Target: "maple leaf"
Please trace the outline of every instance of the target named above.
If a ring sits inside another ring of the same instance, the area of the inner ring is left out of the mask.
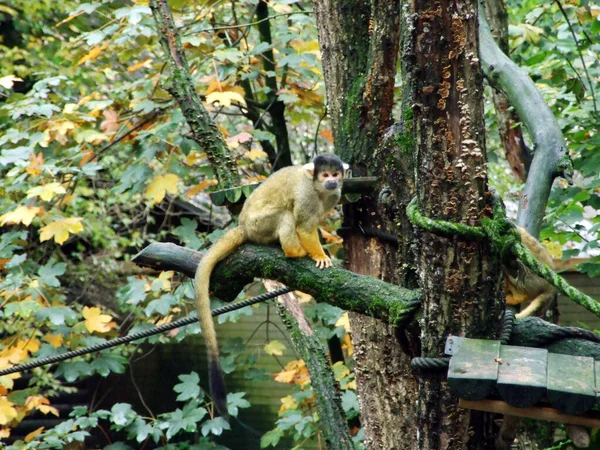
[[[49,201],[56,195],[67,193],[65,189],[60,183],[56,182],[52,182],[41,186],[37,186],[32,188],[27,191],[27,198],[32,198],[38,196],[45,201]]]
[[[60,348],[58,347],[62,346],[64,340],[64,336],[59,333],[54,335],[50,334],[48,334],[42,339],[47,342],[55,348]]]
[[[118,121],[118,113],[113,110],[106,110],[102,112],[105,120],[101,122],[100,126],[100,130],[107,132],[113,132],[117,131],[120,127]]]
[[[25,340],[19,340],[14,347],[27,353],[23,356],[26,358],[27,354],[34,353],[38,351],[40,347],[40,343],[39,340],[35,339],[29,339]]]
[[[173,194],[177,194],[178,190],[177,184],[180,178],[174,174],[168,173],[170,174],[156,176],[148,186],[146,192],[146,198],[150,200],[154,203],[158,203],[162,201],[167,193]]]
[[[206,102],[211,105],[217,101],[220,105],[225,107],[230,106],[232,102],[236,102],[240,104],[245,106],[246,104],[244,97],[238,92],[232,91],[225,91],[223,92],[213,92],[206,96]]]
[[[67,240],[70,234],[76,234],[83,231],[82,218],[66,218],[68,219],[59,220],[51,223],[45,226],[40,229],[40,241],[43,242],[52,238],[53,237],[55,242],[61,245]]]
[[[10,435],[11,430],[8,428],[4,428],[0,429],[0,439],[4,438],[8,438]]]
[[[25,436],[24,441],[28,443],[30,442],[43,432],[43,431],[45,427],[43,426],[29,433]]]
[[[279,414],[280,414],[289,409],[291,409],[295,410],[298,408],[298,404],[297,400],[290,395],[287,396],[280,399],[282,405],[279,410]]]
[[[232,148],[238,148],[240,144],[247,142],[252,140],[252,135],[249,133],[244,131],[228,138],[227,141],[228,146]]]
[[[33,151],[30,155],[30,163],[25,169],[27,173],[33,176],[41,174],[44,163],[43,153],[41,151],[36,155]]]
[[[36,409],[45,414],[52,414],[59,418],[59,412],[57,408],[50,406],[50,401],[46,398],[42,396],[29,396],[25,403],[25,408],[29,411]]]
[[[153,292],[159,291],[157,290],[170,291],[171,289],[171,283],[170,279],[174,276],[174,271],[162,271],[158,277],[158,278],[154,279],[150,287]]]
[[[285,370],[275,374],[274,379],[276,381],[282,383],[292,384],[296,375],[297,371],[296,370],[292,370],[286,371]]]
[[[265,344],[264,350],[266,353],[270,355],[281,356],[283,355],[283,350],[285,350],[285,345],[280,342],[276,340],[273,340],[266,345]]]
[[[15,404],[11,402],[3,395],[0,399],[0,425],[5,425],[17,417],[17,411],[14,406]]]
[[[7,75],[9,76],[0,77],[0,86],[1,86],[7,89],[11,89],[13,86],[15,81],[23,81],[22,79],[14,75]]]
[[[207,156],[205,152],[202,152],[192,151],[186,156],[185,161],[188,166],[192,166],[193,165],[198,161],[203,159]]]
[[[77,65],[80,65],[88,61],[92,61],[96,59],[102,52],[103,50],[107,48],[107,44],[106,43],[99,46],[96,46],[92,48],[89,52],[78,61]]]
[[[17,224],[21,223],[29,227],[34,217],[40,212],[41,207],[18,206],[16,209],[0,216],[0,225],[11,224]]]
[[[115,322],[111,322],[112,318],[110,315],[104,314],[101,313],[101,309],[97,307],[87,307],[87,306],[83,308],[82,314],[85,319],[85,325],[86,329],[90,332],[99,331],[97,332],[104,333],[110,331],[116,324]]]

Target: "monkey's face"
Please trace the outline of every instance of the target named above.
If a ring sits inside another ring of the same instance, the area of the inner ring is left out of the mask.
[[[338,189],[341,185],[343,177],[343,170],[340,168],[324,168],[316,174],[317,181],[327,190],[332,191]]]

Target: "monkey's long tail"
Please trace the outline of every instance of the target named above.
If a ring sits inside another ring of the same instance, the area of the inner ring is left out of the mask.
[[[207,251],[197,267],[195,278],[195,291],[199,321],[207,348],[209,375],[209,386],[212,398],[216,409],[221,416],[227,418],[228,416],[224,378],[220,363],[218,344],[210,307],[209,284],[211,274],[217,263],[225,258],[238,248],[245,240],[245,234],[241,228],[236,227],[225,234]]]

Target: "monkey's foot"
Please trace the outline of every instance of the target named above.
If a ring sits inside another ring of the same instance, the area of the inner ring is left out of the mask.
[[[328,256],[324,255],[323,257],[319,256],[320,257],[312,257],[313,261],[314,259],[318,268],[324,268],[331,267],[333,264],[331,260]]]

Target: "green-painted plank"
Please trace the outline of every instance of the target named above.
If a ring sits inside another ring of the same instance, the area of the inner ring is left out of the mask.
[[[596,403],[594,358],[588,357],[574,356],[548,353],[547,388],[548,398],[554,407],[561,412],[569,414],[576,414],[584,412],[590,409]]]
[[[599,405],[600,407],[600,361],[595,361],[595,383],[596,389],[595,387],[596,395],[596,399],[597,405]]]
[[[498,373],[497,389],[505,401],[514,407],[527,407],[532,406],[539,402],[546,391],[548,350],[544,349],[510,346],[503,345],[500,349],[500,362]]]
[[[498,374],[498,364],[500,349],[500,341],[472,339],[464,338],[460,347],[456,353],[450,360],[448,375],[448,383],[451,390],[454,395],[467,400],[479,400],[487,397],[492,391],[496,383]]]

